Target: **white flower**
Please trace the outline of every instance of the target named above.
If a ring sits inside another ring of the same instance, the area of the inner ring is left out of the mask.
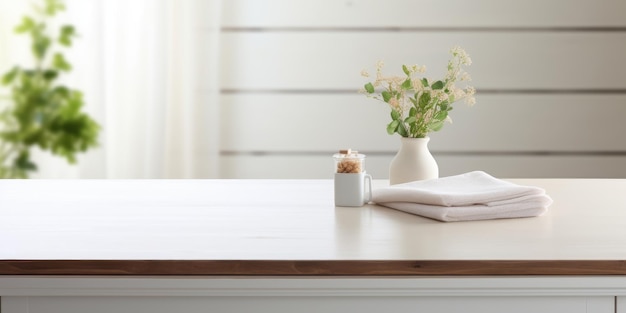
[[[399,102],[397,98],[393,97],[390,100],[389,98],[389,102],[388,102],[391,107],[397,110],[401,109],[400,108]]]
[[[467,65],[471,65],[472,63],[472,61],[468,54],[467,54],[465,50],[458,46],[454,46],[450,51],[453,55],[454,56],[458,56],[462,64]]]
[[[368,71],[364,69],[364,70],[361,71],[361,76],[365,77],[369,77],[370,76]]]
[[[447,93],[446,93],[442,90],[437,90],[439,91],[434,91],[433,94],[434,96],[442,101],[448,100],[449,97]]]
[[[405,77],[395,76],[393,77],[391,77],[391,81],[392,81],[396,84],[402,84],[406,79]]]
[[[462,80],[460,81],[471,81],[471,77],[470,77],[469,73],[465,72],[463,72],[460,79]]]
[[[452,82],[456,81],[455,72],[451,71],[448,71],[446,74],[445,79],[446,81],[450,81]]]
[[[377,69],[378,71],[382,70],[382,69],[384,66],[384,61],[380,60],[377,63]]]
[[[467,105],[472,106],[476,103],[475,97],[471,96],[467,98],[466,99],[465,101]]]
[[[451,53],[455,56],[460,55],[460,54],[466,52],[459,46],[453,46],[455,47],[451,48],[450,53]]]
[[[460,89],[454,89],[453,92],[455,99],[460,99],[466,96],[464,90]]]
[[[475,88],[471,86],[467,86],[469,87],[466,87],[466,91],[465,92],[467,96],[471,96],[475,94],[476,92]]]
[[[422,83],[420,79],[416,79],[412,80],[412,88],[417,92],[424,90],[423,84]]]

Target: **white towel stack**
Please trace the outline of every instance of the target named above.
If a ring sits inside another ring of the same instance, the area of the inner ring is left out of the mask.
[[[523,186],[497,179],[482,171],[475,171],[466,174],[422,181],[418,181],[395,185],[374,190],[372,201],[380,205],[418,215],[442,221],[460,221],[494,219],[513,218],[537,216],[544,214],[553,200],[541,188],[529,186]]]

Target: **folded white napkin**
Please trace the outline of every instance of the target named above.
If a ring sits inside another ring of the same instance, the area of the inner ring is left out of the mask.
[[[372,201],[380,205],[442,221],[457,221],[512,218],[538,216],[546,212],[552,200],[541,187],[523,186],[497,179],[482,171],[475,171],[466,174],[422,181],[411,182],[373,190]]]

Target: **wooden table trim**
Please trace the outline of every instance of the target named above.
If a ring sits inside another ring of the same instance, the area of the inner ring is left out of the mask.
[[[394,275],[413,276],[446,275],[458,276],[495,275],[626,275],[626,260],[455,260],[435,260],[419,261],[397,260],[383,261],[361,260],[0,260],[0,275],[198,275],[224,276],[222,275],[263,276],[269,275],[276,276],[386,276]]]

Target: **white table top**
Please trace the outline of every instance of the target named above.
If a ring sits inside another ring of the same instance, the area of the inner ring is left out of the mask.
[[[357,208],[333,206],[333,180],[44,180],[0,181],[0,260],[297,260],[328,260],[398,261],[427,260],[451,261],[466,260],[492,261],[505,260],[536,260],[559,261],[593,260],[626,261],[626,180],[558,179],[519,179],[512,182],[545,188],[554,201],[547,215],[532,218],[445,223],[374,205]],[[387,181],[375,181],[375,187],[387,185]]]

